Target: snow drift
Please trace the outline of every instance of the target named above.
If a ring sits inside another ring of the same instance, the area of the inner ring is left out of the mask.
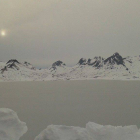
[[[27,129],[26,123],[20,121],[17,115],[14,111],[10,110],[11,109],[0,108],[0,140],[19,140],[20,137],[25,133],[26,133]]]
[[[90,122],[86,124],[86,128],[75,127],[69,126],[65,126],[59,125],[61,126],[55,125],[51,125],[49,126],[36,137],[35,140],[140,140],[140,130],[136,127],[138,126],[127,126],[121,127],[123,126],[116,126],[118,127],[107,125],[105,126]]]

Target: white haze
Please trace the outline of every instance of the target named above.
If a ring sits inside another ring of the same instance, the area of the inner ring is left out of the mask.
[[[131,56],[138,55],[140,54],[139,50],[140,42],[139,38],[140,34],[140,20],[139,16],[140,12],[139,1],[137,0],[119,0],[115,1],[109,0],[104,1],[94,0],[33,0],[35,1],[29,0],[5,0],[0,2],[0,30],[6,30],[6,37],[0,37],[0,61],[7,61],[10,59],[15,58],[21,61],[29,61],[34,65],[38,67],[45,67],[52,64],[55,61],[59,59],[63,61],[68,65],[73,65],[80,57],[92,58],[97,55],[100,55],[104,57],[111,55],[115,52],[120,52],[124,56],[130,55]]]

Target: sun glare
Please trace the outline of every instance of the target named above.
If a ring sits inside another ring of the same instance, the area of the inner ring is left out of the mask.
[[[1,36],[5,36],[6,34],[6,32],[5,31],[1,31]]]

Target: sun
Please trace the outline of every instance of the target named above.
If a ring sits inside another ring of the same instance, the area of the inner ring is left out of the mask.
[[[1,36],[5,36],[6,34],[6,32],[5,31],[1,31]]]

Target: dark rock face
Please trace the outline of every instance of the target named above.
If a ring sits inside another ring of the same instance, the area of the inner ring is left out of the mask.
[[[16,59],[12,59],[10,60],[5,64],[12,63],[16,63],[20,64]]]
[[[66,64],[59,60],[53,63],[51,68],[49,69],[55,70],[58,68],[56,67],[61,67],[66,66]]]
[[[5,67],[14,69],[19,70],[19,67],[15,65],[17,64],[15,63],[20,64],[16,59],[13,59],[9,60],[6,64],[8,65]]]
[[[84,65],[91,66],[95,68],[100,69],[102,67],[107,66],[108,69],[114,69],[115,67],[115,65],[121,65],[125,67],[126,69],[127,70],[128,70],[126,66],[125,65],[125,58],[124,58],[118,53],[114,53],[114,54],[106,59],[102,58],[104,57],[98,56],[97,58],[97,56],[92,59],[88,58],[90,59],[87,60],[83,58],[80,59],[78,63],[80,65]]]
[[[125,62],[122,60],[124,60],[121,55],[118,54],[120,53],[116,53],[114,54],[105,60],[104,59],[104,64],[108,64],[107,63],[111,65],[118,64],[116,65],[121,65],[125,66]]]
[[[35,70],[37,69],[30,64],[30,63],[25,61],[23,64],[25,65],[23,66],[26,66],[33,70]]]
[[[92,66],[97,68],[101,67],[104,59],[103,58],[99,56],[100,57],[94,57],[94,59],[90,59],[90,58],[87,60],[83,58],[80,59],[78,63],[80,65],[85,65]]]
[[[90,64],[92,59],[89,58],[87,62],[89,64]]]
[[[92,66],[97,68],[102,67],[102,64],[104,60],[103,58],[99,56],[100,57],[94,57],[93,62],[92,61],[91,63],[92,59],[88,59],[88,65],[92,65]]]
[[[14,69],[19,70],[19,67],[17,66],[16,65],[14,62],[12,64],[8,64],[7,67],[7,68],[11,68]]]
[[[52,65],[52,67],[57,66],[65,66],[66,64],[59,60],[59,61],[54,62]]]
[[[83,58],[81,58],[78,63],[80,65],[86,65],[87,64],[87,60]]]
[[[15,63],[21,64],[16,60],[10,60],[6,63],[7,65],[2,69],[1,70],[2,75],[4,72],[8,70],[8,68],[19,70],[19,69],[18,65],[17,67]]]
[[[6,70],[7,72],[7,67],[5,66],[2,70],[1,68],[1,73],[3,74]]]
[[[25,62],[23,63],[27,66],[32,64],[29,64],[31,63]]]
[[[16,64],[16,63],[19,64],[20,64],[16,59],[12,59],[10,60],[6,63],[7,65],[2,69],[1,70],[2,75],[4,72],[8,70],[8,68],[19,70],[19,68]]]

